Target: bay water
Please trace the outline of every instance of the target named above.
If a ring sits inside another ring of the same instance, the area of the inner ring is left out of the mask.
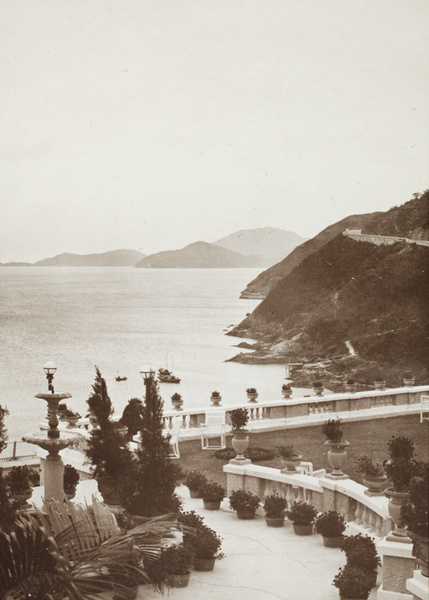
[[[247,401],[246,388],[257,387],[260,400],[280,400],[285,371],[283,365],[246,365],[227,361],[241,350],[233,347],[243,340],[225,335],[226,331],[238,323],[257,306],[259,300],[239,299],[240,291],[259,274],[260,269],[163,269],[44,267],[5,267],[0,269],[0,332],[1,336],[0,405],[7,407],[11,414],[5,419],[10,440],[22,438],[22,434],[37,430],[39,421],[46,416],[46,402],[35,398],[36,393],[48,391],[43,365],[52,360],[57,366],[54,382],[55,391],[72,393],[67,405],[84,416],[87,412],[86,400],[91,392],[97,364],[105,380],[118,418],[130,398],[143,396],[144,388],[139,371],[144,364],[151,364],[154,368],[167,367],[182,379],[180,384],[160,383],[160,392],[167,410],[171,408],[171,395],[177,391],[184,399],[183,408],[209,407],[211,391],[220,391],[224,406]],[[117,375],[127,377],[127,381],[115,382]]]

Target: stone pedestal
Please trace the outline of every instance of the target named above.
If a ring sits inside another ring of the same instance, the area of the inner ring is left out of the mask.
[[[412,594],[413,600],[429,600],[429,579],[423,575],[421,573],[419,570],[415,570],[411,579],[407,580],[406,585],[407,590]]]
[[[377,594],[377,600],[386,600],[390,598],[407,599],[412,599],[407,590],[406,583],[408,579],[412,578],[416,564],[416,560],[412,553],[412,545],[408,543],[392,542],[385,538],[376,546],[382,562],[382,576],[383,582]]]

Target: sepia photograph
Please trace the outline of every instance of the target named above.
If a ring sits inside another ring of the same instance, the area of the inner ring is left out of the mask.
[[[429,520],[429,4],[422,0],[4,0],[0,2],[1,153],[0,186],[0,600],[201,600],[428,600]]]

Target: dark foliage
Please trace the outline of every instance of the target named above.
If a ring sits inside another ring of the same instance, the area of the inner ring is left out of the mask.
[[[278,494],[273,494],[265,497],[263,507],[267,517],[274,518],[280,518],[284,516],[287,505],[287,500],[283,497]]]
[[[121,418],[120,423],[124,425],[128,428],[127,439],[131,440],[137,433],[141,432],[143,421],[143,405],[141,399],[137,398],[133,398],[128,401],[127,407],[125,407]]]
[[[189,489],[195,492],[199,492],[201,493],[203,489],[207,482],[207,478],[204,474],[194,470],[190,470],[186,475],[184,483]]]
[[[7,445],[7,438],[8,440],[7,431],[4,423],[4,419],[9,413],[9,412],[7,408],[3,408],[0,404],[0,453],[2,452]]]
[[[330,537],[337,537],[342,535],[346,528],[346,522],[344,516],[339,513],[335,511],[329,511],[319,515],[316,519],[316,528],[317,532],[323,536]]]
[[[245,408],[238,408],[233,410],[229,413],[232,429],[236,431],[246,426],[249,418],[249,411]]]
[[[154,516],[177,511],[180,506],[180,501],[174,492],[176,480],[179,474],[179,468],[169,457],[170,450],[169,436],[163,436],[163,402],[159,394],[157,383],[154,378],[150,376],[147,388],[147,393],[143,407],[142,416],[141,444],[137,452],[137,457],[127,475],[125,490],[125,506],[131,513],[144,516]]]
[[[100,424],[110,419],[114,412],[112,403],[108,394],[106,381],[102,376],[98,367],[95,367],[96,373],[94,384],[92,386],[93,392],[88,398],[87,402],[89,409],[96,417]]]
[[[328,441],[336,442],[340,442],[343,436],[343,432],[340,427],[342,420],[340,419],[329,419],[325,421],[322,427],[322,432],[326,437]]]
[[[390,456],[390,460],[385,461],[384,466],[387,475],[392,482],[394,490],[398,492],[406,491],[414,474],[415,469],[414,452],[414,442],[408,438],[400,436],[398,437],[393,436],[388,443],[388,448]]]
[[[224,556],[220,551],[222,540],[213,529],[209,528],[204,522],[203,518],[195,513],[194,511],[179,513],[178,521],[187,528],[184,534],[184,545],[190,548],[195,558],[210,559],[215,558],[219,559]]]
[[[229,498],[230,502],[230,507],[232,510],[255,511],[259,507],[260,503],[259,497],[247,491],[239,489],[232,492]]]
[[[71,490],[75,488],[79,482],[80,477],[78,472],[71,464],[64,465],[63,486],[65,491]]]
[[[295,501],[290,508],[286,513],[287,517],[296,524],[301,525],[312,524],[317,516],[317,511],[314,506],[308,504],[304,502],[297,502]]]
[[[418,466],[419,473],[411,479],[409,490],[409,497],[407,501],[402,507],[402,515],[409,531],[413,534],[425,538],[429,538],[429,518],[428,514],[429,508],[429,500],[428,496],[429,484],[429,464],[427,462]]]

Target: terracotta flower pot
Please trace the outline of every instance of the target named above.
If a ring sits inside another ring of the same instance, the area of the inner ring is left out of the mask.
[[[344,538],[343,534],[339,536],[322,536],[324,545],[325,547],[334,548],[340,548]]]
[[[206,572],[211,571],[214,569],[215,563],[215,558],[206,559],[202,558],[194,558],[193,565],[195,570],[198,571],[202,571]]]
[[[171,586],[171,587],[178,588],[182,588],[188,586],[190,578],[190,571],[189,573],[183,574],[170,574],[169,578],[169,582]]]
[[[266,515],[265,517],[266,523],[268,527],[277,527],[275,528],[283,527],[285,518],[284,516],[280,517],[270,517]]]
[[[190,497],[195,499],[202,498],[200,490],[196,489],[192,489],[188,488],[190,493]]]
[[[311,535],[312,535],[313,531],[313,524],[300,524],[293,522],[293,528],[296,535],[306,536]]]
[[[245,520],[250,520],[254,518],[256,510],[250,509],[237,509],[236,513],[238,518],[238,519]]]
[[[218,501],[204,501],[204,508],[207,510],[212,510],[212,511],[221,509],[220,508],[221,502],[220,500]]]

